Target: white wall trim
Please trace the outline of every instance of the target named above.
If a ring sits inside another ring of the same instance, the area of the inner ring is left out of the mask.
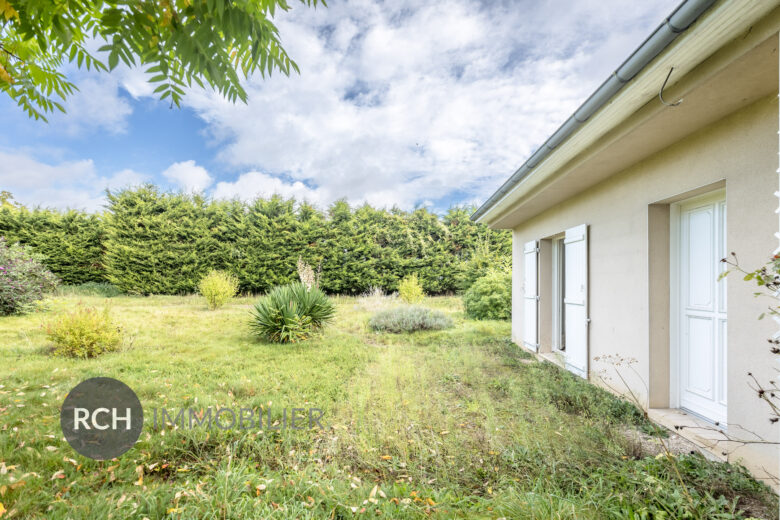
[[[669,314],[670,321],[669,328],[669,379],[670,385],[669,404],[670,408],[680,408],[679,375],[680,371],[679,362],[679,314],[680,310],[679,301],[679,287],[680,275],[679,271],[680,235],[680,202],[670,204],[669,265],[670,269]]]

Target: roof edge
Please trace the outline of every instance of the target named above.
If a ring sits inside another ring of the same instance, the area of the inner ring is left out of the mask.
[[[702,14],[714,4],[717,0],[684,0],[632,53],[531,156],[479,208],[470,217],[472,221],[478,221],[500,200],[507,194],[540,163],[562,143],[582,126],[594,114],[605,105],[632,79],[638,74],[657,56],[673,42],[677,37],[688,29]]]

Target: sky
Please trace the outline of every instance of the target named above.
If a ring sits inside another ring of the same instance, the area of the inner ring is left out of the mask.
[[[67,65],[64,71],[80,90],[65,103],[67,113],[50,116],[49,123],[31,120],[7,97],[0,97],[3,136],[0,142],[0,190],[10,191],[24,205],[101,211],[105,204],[105,193],[150,182],[169,190],[200,192],[215,198],[294,197],[324,208],[337,199],[378,207],[425,208],[440,212],[453,205],[483,203],[673,10],[679,0],[640,2],[633,0],[330,0],[327,7],[308,8],[293,1],[293,9],[274,18],[286,49],[302,72],[263,79],[259,74],[245,81],[249,103],[230,103],[212,91],[196,88],[188,92],[180,110],[156,99],[141,70],[121,66],[110,73],[86,72]]]

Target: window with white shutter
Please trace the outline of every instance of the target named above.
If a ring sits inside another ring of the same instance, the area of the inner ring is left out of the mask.
[[[588,232],[587,225],[583,224],[565,231],[564,248],[565,261],[564,270],[564,308],[565,318],[564,323],[566,343],[565,358],[566,369],[584,378],[588,378],[588,330],[589,326],[588,307]]]

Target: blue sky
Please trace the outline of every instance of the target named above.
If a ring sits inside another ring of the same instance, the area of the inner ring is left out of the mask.
[[[8,98],[0,98],[5,138],[0,143],[0,189],[11,191],[22,204],[98,210],[104,205],[104,190],[152,182],[168,189],[200,191],[217,198],[269,196],[275,193],[307,200],[323,207],[340,198],[387,207],[429,207],[438,212],[453,204],[480,203],[511,174],[675,7],[675,1],[638,2],[625,0],[473,1],[465,0],[397,1],[354,0],[330,3],[328,9],[298,6],[276,18],[286,48],[301,67],[301,74],[264,80],[258,76],[246,81],[249,103],[233,105],[212,92],[199,89],[189,92],[180,110],[154,99],[141,71],[121,67],[109,74],[65,69],[81,91],[66,102],[67,114],[52,116],[49,124],[29,120]]]

